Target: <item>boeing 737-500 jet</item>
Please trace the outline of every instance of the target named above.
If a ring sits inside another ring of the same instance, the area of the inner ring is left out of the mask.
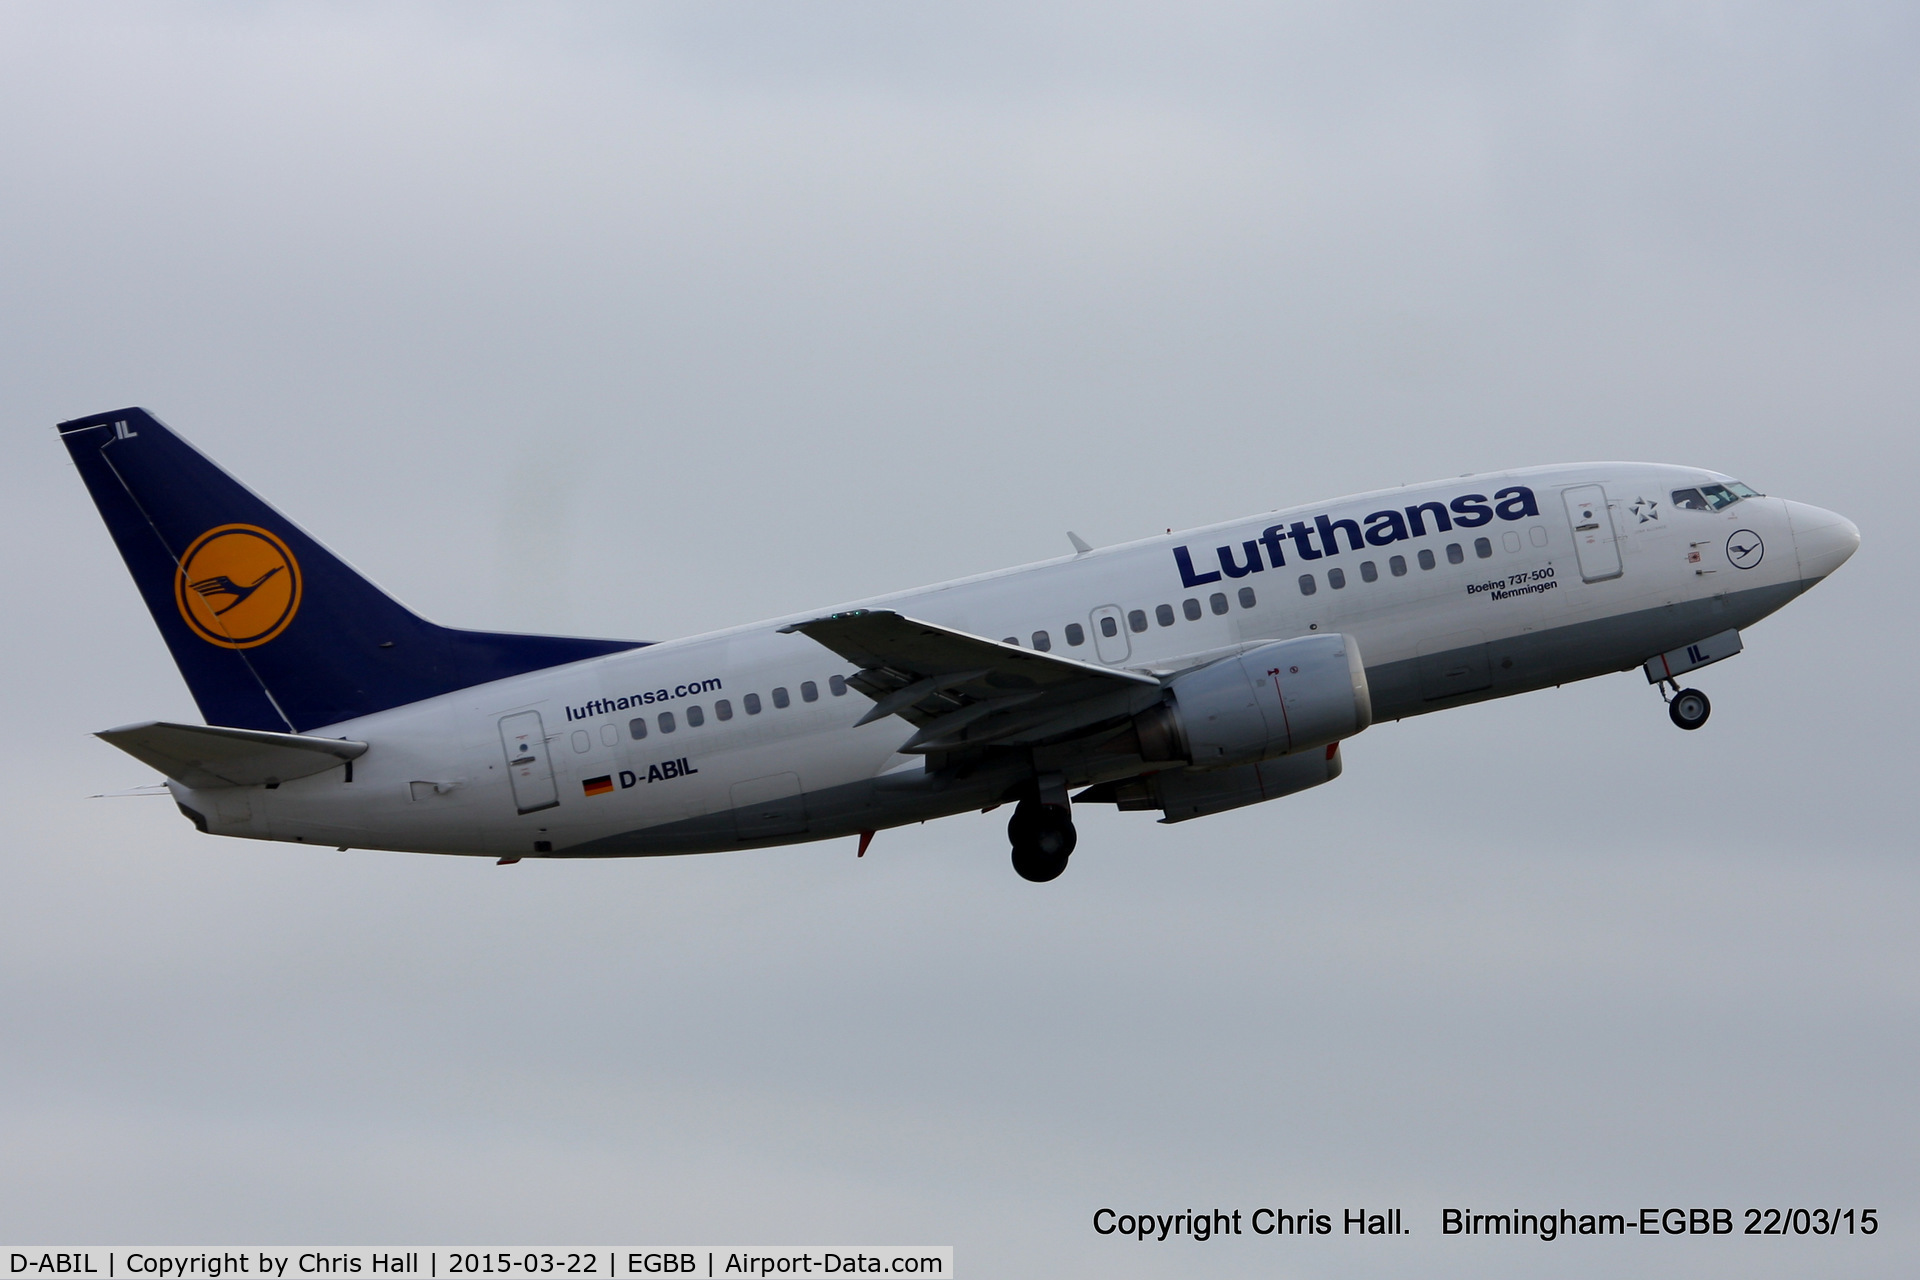
[[[1856,551],[1860,534],[1849,520],[1698,468],[1625,462],[1535,467],[1379,491],[1095,550],[1074,537],[1074,555],[813,612],[662,643],[450,630],[409,612],[140,408],[66,421],[59,431],[207,723],[132,723],[98,735],[161,772],[180,811],[203,832],[341,847],[521,858],[692,854],[858,836],[862,854],[875,830],[1008,804],[1013,867],[1029,881],[1057,878],[1076,846],[1072,805],[1102,802],[1180,822],[1287,795],[1338,777],[1342,743],[1369,725],[1640,667],[1682,730],[1705,724],[1710,702],[1681,678],[1742,651],[1742,632],[1833,572]]]

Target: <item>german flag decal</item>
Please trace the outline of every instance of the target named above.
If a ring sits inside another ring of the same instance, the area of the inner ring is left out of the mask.
[[[597,777],[585,779],[582,784],[585,795],[590,797],[610,793],[615,789],[611,775],[604,775]]]

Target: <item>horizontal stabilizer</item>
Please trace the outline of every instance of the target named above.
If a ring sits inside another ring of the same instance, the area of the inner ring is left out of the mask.
[[[149,722],[102,731],[95,735],[189,787],[212,788],[279,783],[336,768],[364,754],[369,746],[365,742],[256,730]]]

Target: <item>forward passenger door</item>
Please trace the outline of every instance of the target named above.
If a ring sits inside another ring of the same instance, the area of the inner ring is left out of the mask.
[[[1582,485],[1563,490],[1563,501],[1572,529],[1576,553],[1583,580],[1589,583],[1619,577],[1622,573],[1622,562],[1611,514],[1604,489],[1599,485]]]

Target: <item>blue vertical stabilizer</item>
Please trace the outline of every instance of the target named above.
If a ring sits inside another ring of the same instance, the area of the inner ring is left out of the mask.
[[[641,642],[453,630],[425,621],[393,600],[143,410],[130,408],[64,422],[58,429],[207,723],[246,729],[302,732],[485,682],[637,647]]]

